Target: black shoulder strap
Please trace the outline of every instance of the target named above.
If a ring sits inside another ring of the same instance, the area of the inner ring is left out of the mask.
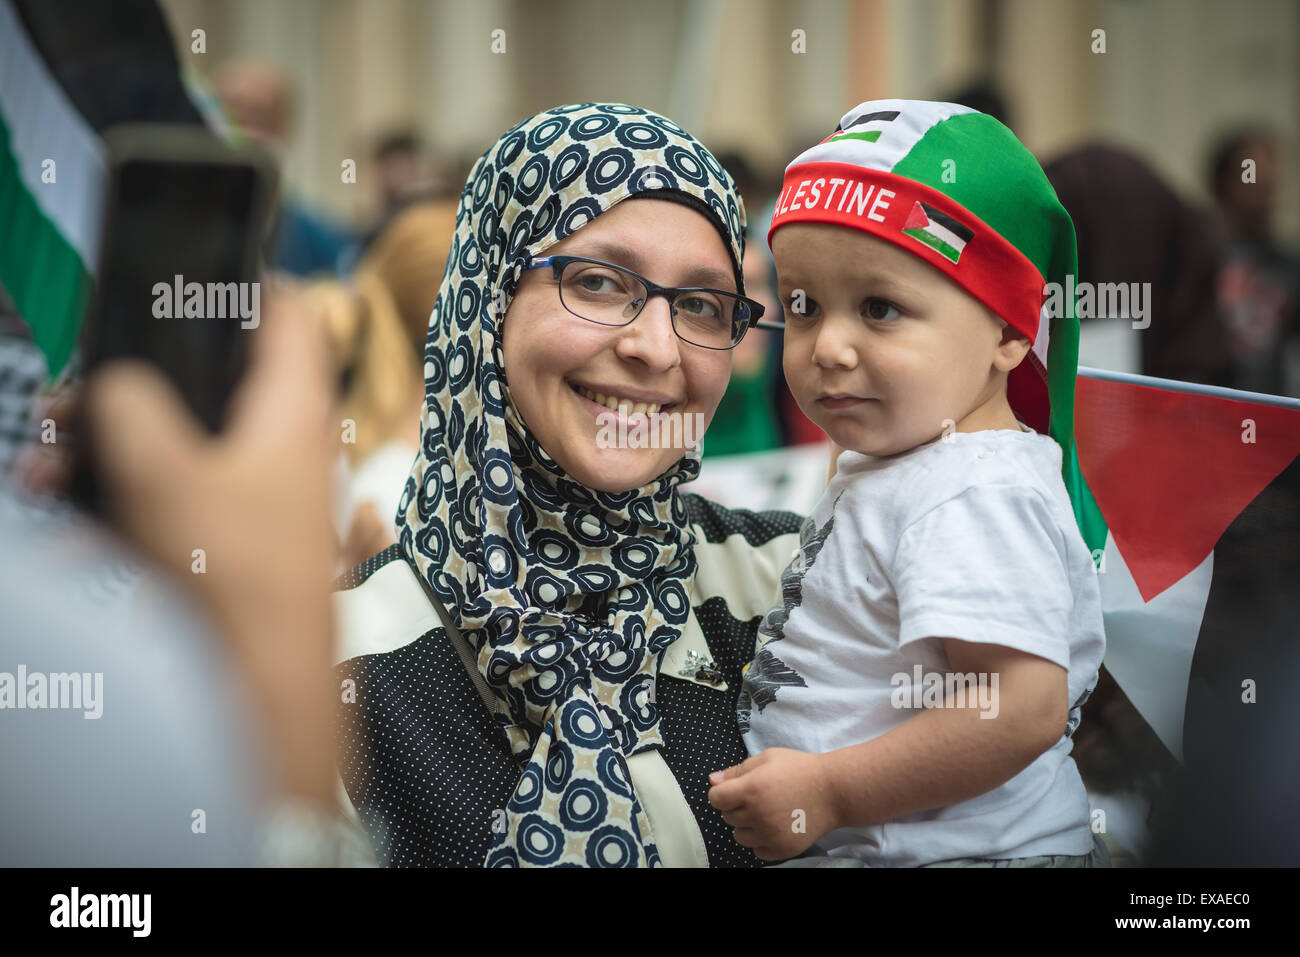
[[[489,713],[509,717],[505,704],[491,689],[478,669],[473,649],[457,627],[443,604],[416,568],[410,565],[412,571],[438,615],[447,633],[449,640],[456,651]]]

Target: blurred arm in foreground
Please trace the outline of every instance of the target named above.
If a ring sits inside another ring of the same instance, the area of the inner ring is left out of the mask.
[[[182,587],[133,588],[130,562],[112,590],[134,592],[114,613],[102,590],[90,595],[81,615],[67,599],[69,577],[123,558],[120,547],[87,525],[59,540],[56,521],[34,522],[0,510],[0,521],[28,532],[0,546],[0,565],[17,573],[3,578],[4,605],[17,611],[5,645],[28,672],[77,673],[97,702],[94,722],[89,708],[57,714],[33,709],[0,715],[5,751],[17,759],[0,792],[0,805],[15,824],[0,840],[0,860],[17,864],[304,864],[373,863],[361,833],[349,827],[335,805],[334,717],[330,673],[333,626],[329,594],[334,545],[329,522],[329,370],[318,325],[282,295],[270,304],[249,371],[233,400],[225,430],[208,436],[161,373],[138,363],[107,366],[86,385],[89,424],[99,437],[101,478],[109,492],[111,521],[122,536]],[[33,578],[43,564],[55,567],[60,580],[43,589]],[[191,598],[208,614],[192,615]]]

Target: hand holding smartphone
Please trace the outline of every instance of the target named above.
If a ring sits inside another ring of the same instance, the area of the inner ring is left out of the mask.
[[[205,127],[151,124],[116,127],[105,134],[110,170],[95,291],[82,333],[83,374],[88,380],[103,363],[116,359],[140,359],[161,369],[199,420],[211,433],[222,429],[227,403],[247,364],[250,340],[260,324],[262,301],[260,267],[275,187],[274,168],[259,150],[231,147]],[[104,513],[103,488],[96,478],[94,444],[113,440],[110,433],[91,434],[79,427],[70,493],[86,510]]]

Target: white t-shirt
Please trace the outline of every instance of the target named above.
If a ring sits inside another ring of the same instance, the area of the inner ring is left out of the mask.
[[[746,673],[739,706],[740,725],[751,755],[773,746],[823,753],[874,739],[945,698],[941,687],[951,670],[940,637],[1003,645],[1048,659],[1068,671],[1069,734],[1078,724],[1079,707],[1095,685],[1105,646],[1099,589],[1091,556],[1078,531],[1061,475],[1061,450],[1053,440],[1026,429],[958,433],[893,457],[879,458],[848,451],[839,456],[837,472],[801,533],[801,545],[782,577],[783,607],[771,610],[760,626],[755,659]],[[912,866],[957,858],[1007,858],[1052,854],[1087,855],[1092,846],[1087,796],[1066,736],[1003,785],[970,800],[864,828],[840,829],[822,837],[809,852],[861,858],[876,866]]]

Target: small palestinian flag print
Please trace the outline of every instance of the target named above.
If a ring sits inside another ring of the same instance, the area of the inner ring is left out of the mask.
[[[821,142],[840,141],[850,139],[860,140],[873,143],[879,139],[884,129],[880,124],[891,122],[899,116],[899,111],[876,111],[857,118],[846,128],[838,129]]]
[[[903,226],[903,233],[930,247],[956,265],[965,246],[974,236],[973,231],[933,207],[917,201]]]

